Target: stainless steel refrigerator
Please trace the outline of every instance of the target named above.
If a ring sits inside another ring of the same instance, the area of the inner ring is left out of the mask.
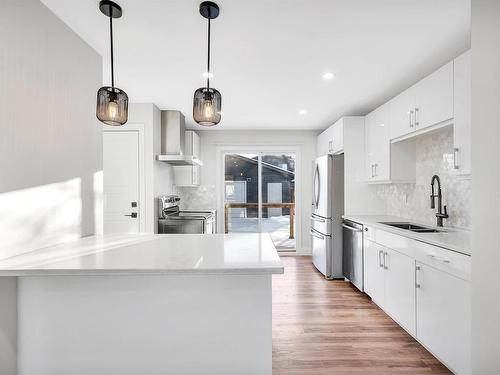
[[[310,230],[312,245],[312,254],[313,264],[327,279],[343,278],[342,265],[342,255],[343,251],[342,240],[342,217],[344,210],[344,159],[343,155],[326,155],[316,158],[313,165],[313,189],[312,210]]]

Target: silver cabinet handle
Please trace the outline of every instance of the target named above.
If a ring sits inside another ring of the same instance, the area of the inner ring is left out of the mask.
[[[417,114],[419,110],[420,109],[416,107],[414,111],[415,111],[414,114],[414,123],[415,127],[418,127],[419,126],[419,122],[417,116]]]
[[[374,175],[374,164],[371,164],[371,176],[373,179]]]
[[[325,240],[325,237],[322,235],[318,233],[312,229],[311,228],[310,233],[311,235],[319,239],[324,240]]]
[[[454,169],[459,169],[459,164],[458,160],[459,154],[459,148],[455,148],[453,149],[454,153],[453,155],[454,163]]]
[[[355,228],[345,224],[342,224],[342,228],[343,227],[349,230],[356,232],[362,232],[362,230],[357,228]]]
[[[386,261],[386,257],[388,254],[389,253],[385,252],[383,254],[383,259],[384,269],[388,269]]]
[[[408,111],[408,115],[409,127],[412,128],[413,128],[413,124],[412,120],[413,110],[409,110],[411,111]]]
[[[415,277],[415,288],[420,288],[421,286],[418,281],[418,276],[416,271]],[[416,266],[415,269],[417,271],[420,271],[420,266]]]
[[[428,254],[428,258],[429,257],[435,260],[440,261],[447,264],[451,263],[452,262],[448,259],[431,254]]]
[[[329,144],[328,149],[329,150],[327,151],[332,152],[333,147],[332,145],[333,141],[331,140],[330,139],[328,146]]]
[[[384,267],[383,263],[382,258],[383,251],[381,249],[379,252],[379,267],[383,268]]]
[[[374,164],[374,169],[375,173],[374,171],[374,177],[377,177],[378,175],[377,170],[378,164]]]
[[[310,219],[314,221],[320,222],[321,223],[325,223],[326,221],[325,219],[317,217],[313,215],[311,215]]]

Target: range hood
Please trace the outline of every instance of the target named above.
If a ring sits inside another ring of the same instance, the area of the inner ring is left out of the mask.
[[[185,153],[185,116],[179,111],[165,110],[161,112],[161,154],[156,156],[156,160],[168,163],[172,165],[182,166],[183,165],[200,166],[204,163],[196,157]]]

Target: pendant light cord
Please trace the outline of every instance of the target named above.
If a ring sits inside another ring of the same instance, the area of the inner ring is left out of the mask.
[[[111,51],[111,85],[114,90],[114,63],[113,44],[113,26],[112,19],[113,19],[112,15],[112,11],[113,11],[111,6],[109,6],[109,10],[110,16],[109,15],[110,23],[110,31]]]
[[[208,12],[208,47],[207,70],[207,91],[209,90],[210,86],[209,87],[210,71],[210,52],[211,28],[211,11],[209,7]]]

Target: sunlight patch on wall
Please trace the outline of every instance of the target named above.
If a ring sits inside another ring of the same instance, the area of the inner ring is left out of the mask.
[[[103,198],[104,200],[103,187],[103,170],[93,173],[93,180],[94,202],[94,234],[100,235],[103,234],[103,215],[104,203]]]
[[[75,178],[66,181],[3,193],[0,193],[0,260],[43,247],[78,238],[81,236],[82,215],[81,178]]]

